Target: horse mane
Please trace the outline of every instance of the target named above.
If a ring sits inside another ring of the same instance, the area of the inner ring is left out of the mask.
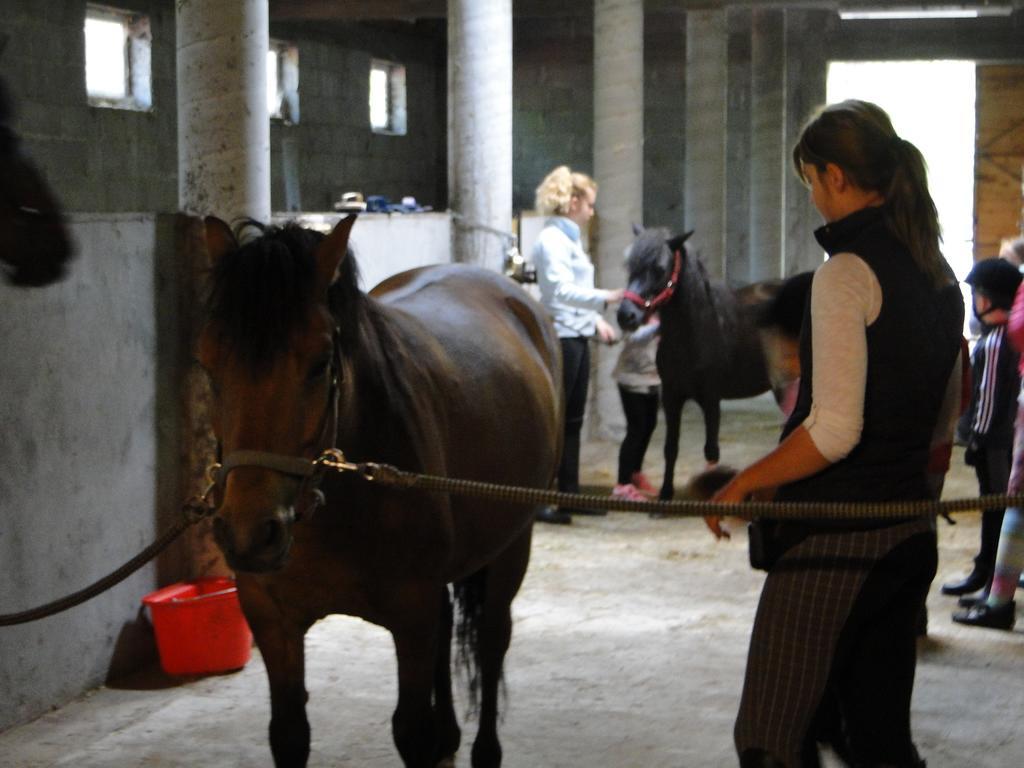
[[[694,337],[699,340],[695,346],[696,358],[693,362],[697,368],[714,367],[724,363],[727,353],[727,349],[733,342],[722,332],[727,310],[723,305],[720,297],[709,277],[704,264],[697,254],[687,249],[684,244],[684,264],[680,280],[681,298],[690,313]]]
[[[671,235],[668,229],[663,227],[644,229],[635,239],[630,249],[626,264],[628,274],[632,276],[646,272],[656,265]]]
[[[213,267],[207,303],[208,318],[224,342],[254,370],[266,368],[277,354],[285,350],[294,331],[306,323],[318,297],[314,296],[316,277],[315,251],[325,235],[290,222],[282,226],[266,226],[248,219],[235,229],[239,234],[250,228],[258,230],[260,234],[247,240],[238,248],[221,256]],[[342,262],[337,279],[331,288],[331,306],[340,305],[342,296],[358,295],[358,269],[350,253]]]

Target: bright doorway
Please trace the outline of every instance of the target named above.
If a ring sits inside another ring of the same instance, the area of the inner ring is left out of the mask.
[[[943,252],[959,279],[963,279],[973,264],[973,230],[976,80],[974,63],[967,61],[912,61],[908,62],[831,62],[827,82],[827,99],[829,103],[854,97],[876,103],[888,112],[899,135],[915,144],[921,151],[928,165],[930,190],[936,205],[943,234]]]

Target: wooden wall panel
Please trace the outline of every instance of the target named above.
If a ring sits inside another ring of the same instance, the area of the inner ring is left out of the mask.
[[[1001,238],[1024,233],[1024,190],[1022,186],[1022,170],[1024,161],[1024,65],[979,65],[977,69],[975,183],[975,221],[974,260],[998,255]]]

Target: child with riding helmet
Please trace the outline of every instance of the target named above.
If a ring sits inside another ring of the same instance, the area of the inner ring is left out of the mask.
[[[978,261],[964,280],[971,286],[974,315],[981,324],[981,335],[972,352],[972,398],[964,418],[966,447],[964,457],[967,464],[974,467],[981,495],[1006,493],[1010,472],[1018,395],[1020,391],[1019,356],[1007,336],[1007,323],[1016,291],[1021,282],[1021,272],[1012,264],[1001,257]],[[980,548],[974,559],[973,569],[965,578],[943,584],[942,594],[962,596],[988,589],[993,574],[1004,509],[995,508],[982,511]]]

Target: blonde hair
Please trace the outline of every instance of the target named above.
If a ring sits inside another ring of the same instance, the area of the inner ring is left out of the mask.
[[[584,197],[587,191],[592,191],[596,194],[598,185],[591,177],[583,173],[571,171],[567,165],[562,165],[551,171],[535,190],[535,207],[537,211],[545,215],[567,215],[572,196]]]
[[[804,179],[802,164],[812,165],[821,173],[830,162],[839,166],[855,185],[865,190],[878,192],[885,197],[885,219],[890,230],[908,250],[920,269],[939,287],[949,281],[949,268],[940,251],[941,236],[936,208],[927,186],[927,173],[923,156],[913,144],[897,135],[886,112],[875,104],[858,100],[849,100],[820,108],[805,125],[792,157],[797,175]]]

